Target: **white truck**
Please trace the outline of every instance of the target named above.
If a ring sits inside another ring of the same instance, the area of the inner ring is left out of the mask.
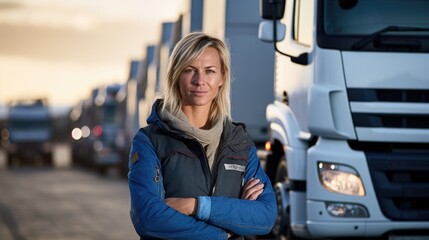
[[[429,1],[410,0],[262,0],[260,13],[263,19],[258,32],[260,39],[274,43],[276,53],[274,87],[275,91],[275,101],[267,106],[266,116],[270,126],[270,152],[266,164],[266,170],[274,184],[278,202],[279,215],[273,230],[273,234],[289,238],[376,237],[395,239],[429,239],[429,16]]]

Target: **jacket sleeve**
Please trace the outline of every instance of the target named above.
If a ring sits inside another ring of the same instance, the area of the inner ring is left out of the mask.
[[[133,140],[129,160],[129,172],[128,177],[131,200],[131,207],[130,214],[135,230],[142,239],[149,238],[184,239],[227,239],[227,233],[220,228],[181,213],[170,207],[164,201],[164,191],[160,166],[156,153],[147,135],[142,132],[138,132]]]
[[[264,192],[255,200],[244,200],[231,198],[202,196],[198,197],[198,207],[196,217],[207,222],[207,223],[230,231],[239,235],[261,235],[269,233],[277,216],[277,209],[274,191],[269,179],[261,167],[260,162],[256,154],[256,148],[252,147],[250,151],[249,160],[244,177],[244,182],[246,182],[251,178],[260,179],[264,186]]]

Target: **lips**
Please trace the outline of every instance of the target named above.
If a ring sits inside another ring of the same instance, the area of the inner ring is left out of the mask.
[[[199,91],[191,91],[192,94],[196,96],[204,96],[209,92],[207,91],[203,91],[197,90]]]

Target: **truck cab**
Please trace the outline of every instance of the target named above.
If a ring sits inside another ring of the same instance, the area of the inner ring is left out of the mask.
[[[283,1],[261,0],[261,17],[266,19],[260,23],[259,38],[272,43],[276,51],[274,86],[275,101],[267,106],[266,116],[270,126],[269,153],[266,164],[266,170],[275,186],[278,202],[279,216],[273,229],[273,234],[286,236],[290,239],[299,238],[360,237],[388,237],[392,239],[418,236],[429,237],[429,177],[429,67],[429,1],[345,0],[297,0]]]
[[[22,100],[15,102],[9,104],[9,113],[7,123],[7,130],[3,133],[6,137],[6,149],[8,157],[8,162],[9,166],[16,166],[22,163],[33,163],[39,165],[45,164],[52,165],[52,142],[53,134],[52,121],[47,101],[43,99],[38,99],[34,100]]]
[[[92,166],[96,168],[99,173],[104,174],[106,170],[111,167],[119,167],[121,162],[120,150],[117,143],[117,137],[120,124],[117,113],[118,109],[118,102],[115,100],[117,95],[122,86],[121,84],[110,84],[100,88],[94,100],[95,102],[95,113],[91,138],[93,150]]]

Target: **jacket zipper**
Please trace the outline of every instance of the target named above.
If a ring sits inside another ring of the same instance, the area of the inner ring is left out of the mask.
[[[204,165],[206,169],[206,171],[209,175],[210,186],[212,186],[213,180],[213,176],[211,172],[210,167],[208,163],[208,159],[205,151],[202,145],[196,138],[192,137],[189,136],[185,134],[181,134],[182,137],[186,139],[191,140],[195,142],[196,142],[200,149],[204,157]],[[209,189],[210,197],[213,193],[212,188]]]

